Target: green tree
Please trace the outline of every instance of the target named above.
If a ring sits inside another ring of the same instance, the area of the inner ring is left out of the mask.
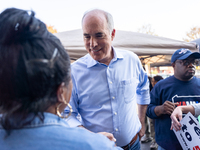
[[[183,40],[187,42],[200,38],[200,27],[196,27],[198,26],[191,28],[192,29],[188,32],[186,32],[187,38],[183,38]]]

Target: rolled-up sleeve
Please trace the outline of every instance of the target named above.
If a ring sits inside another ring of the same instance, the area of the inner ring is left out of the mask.
[[[148,105],[150,102],[149,85],[149,81],[147,73],[144,71],[140,63],[140,69],[139,73],[140,72],[138,80],[139,80],[139,81],[136,92],[137,94],[137,103],[141,105]]]

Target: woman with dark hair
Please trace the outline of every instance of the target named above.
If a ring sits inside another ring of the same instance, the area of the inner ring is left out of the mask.
[[[67,149],[71,150],[76,149],[86,150],[91,149],[121,149],[114,146],[116,144],[109,140],[104,136],[99,134],[93,133],[81,128],[70,128],[66,122],[62,118],[68,117],[61,115],[65,107],[69,107],[72,112],[69,102],[71,94],[72,86],[70,68],[70,60],[68,55],[58,39],[55,36],[48,32],[44,23],[34,17],[34,12],[30,11],[30,12],[14,8],[10,8],[3,11],[0,15],[0,88],[0,110],[1,114],[0,125],[0,149],[6,150],[13,149],[11,150],[36,149],[40,149],[44,150],[51,149]]]
[[[163,77],[159,75],[157,75],[153,77],[151,81],[152,87],[154,87],[157,82],[163,79]]]

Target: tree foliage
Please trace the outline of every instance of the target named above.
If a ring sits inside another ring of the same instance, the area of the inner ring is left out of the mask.
[[[183,40],[187,42],[200,38],[200,27],[196,27],[198,26],[191,28],[192,29],[188,32],[186,34],[188,38],[183,38]]]
[[[151,24],[147,24],[145,25],[144,25],[140,28],[138,30],[139,33],[143,33],[152,35],[157,36],[158,36],[155,32],[154,28],[153,30]]]
[[[57,29],[54,28],[54,26],[48,25],[50,26],[46,25],[48,31],[52,33],[57,33]]]

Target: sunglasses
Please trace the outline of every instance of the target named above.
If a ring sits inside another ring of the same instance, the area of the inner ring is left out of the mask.
[[[192,65],[198,66],[200,61],[199,60],[199,59],[188,60],[186,59],[184,60],[178,60],[176,61],[184,65],[185,66],[187,66],[192,63]]]

